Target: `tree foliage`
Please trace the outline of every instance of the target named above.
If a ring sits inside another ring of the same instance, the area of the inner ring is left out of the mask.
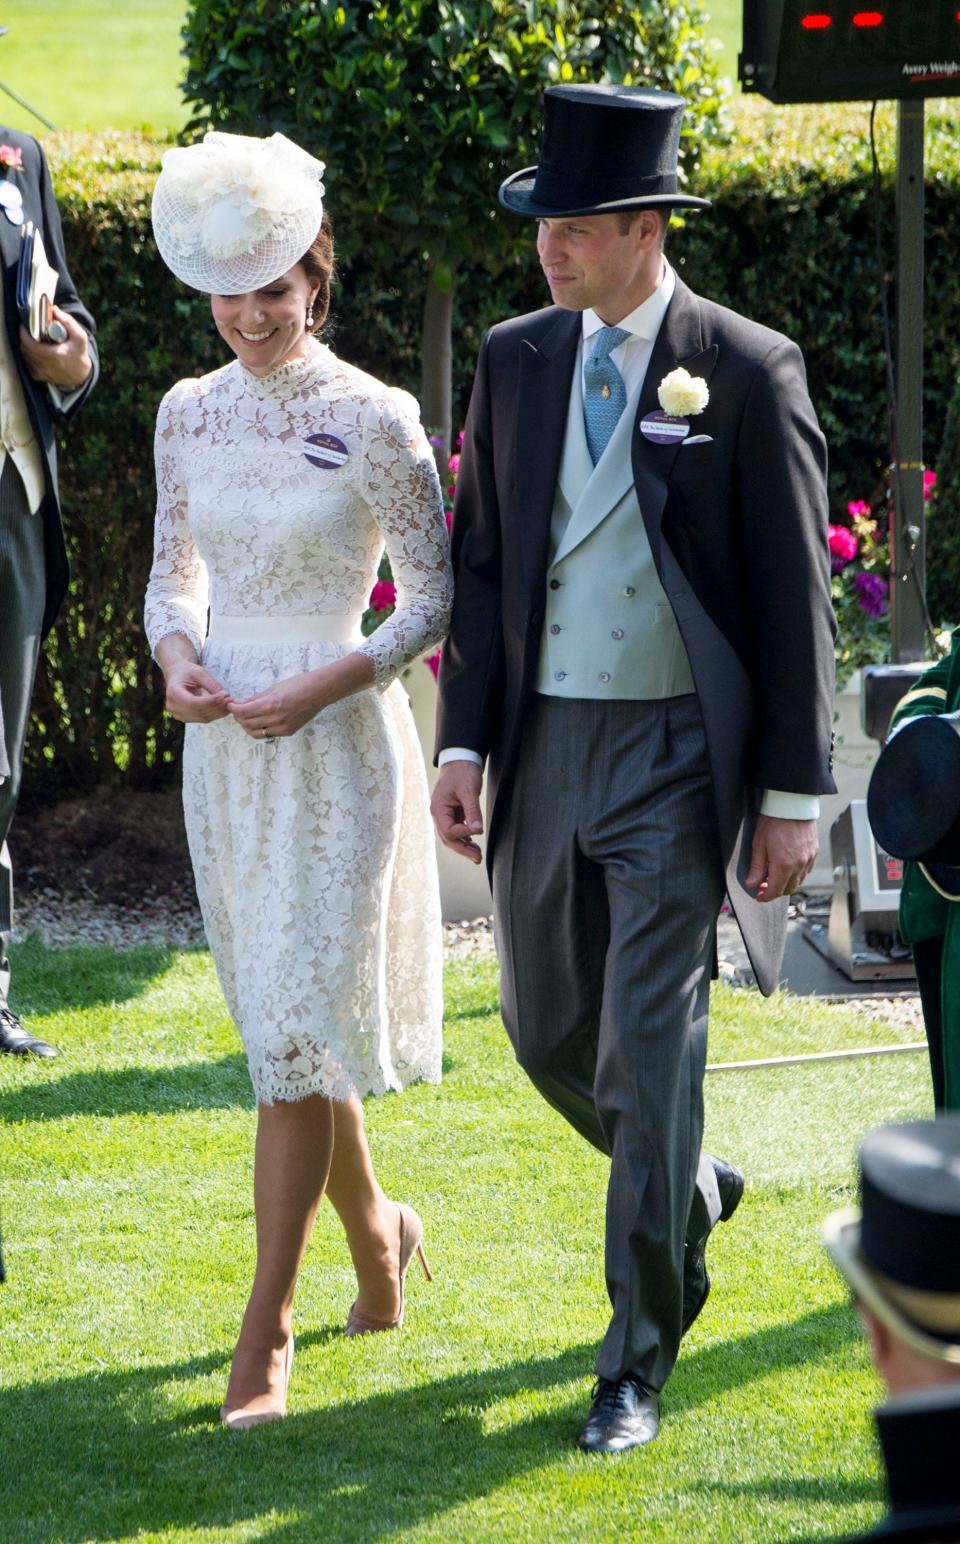
[[[516,0],[306,0],[193,0],[184,29],[187,70],[185,93],[195,110],[189,129],[215,126],[249,134],[283,132],[329,164],[327,183],[340,252],[348,260],[369,252],[379,265],[412,264],[426,301],[423,392],[426,421],[448,432],[435,414],[449,412],[450,298],[457,269],[466,257],[498,270],[515,246],[516,220],[497,211],[496,188],[508,172],[536,161],[543,89],[553,83],[613,81],[676,89],[690,103],[683,130],[683,169],[687,175],[699,156],[702,139],[718,125],[721,103],[716,67],[702,34],[700,9],[690,0],[551,0],[517,5]],[[447,384],[446,399],[434,371],[438,355]]]

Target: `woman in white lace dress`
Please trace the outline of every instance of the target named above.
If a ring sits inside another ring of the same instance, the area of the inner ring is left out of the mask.
[[[158,497],[154,562],[146,601],[146,632],[165,677],[167,706],[186,726],[183,781],[187,832],[206,931],[229,1008],[244,1043],[259,1108],[254,1175],[258,1263],[221,1415],[238,1428],[283,1415],[292,1354],[291,1314],[296,1275],[324,1191],[344,1224],[359,1281],[348,1333],[397,1327],[402,1319],[404,1275],[423,1234],[417,1213],[386,1198],[375,1178],[364,1133],[361,1097],[440,1077],[441,968],[438,888],[424,768],[399,672],[445,635],[452,592],[445,525],[435,465],[412,398],[341,362],[312,335],[326,316],[333,257],[328,221],[322,219],[322,166],[279,135],[264,141],[213,133],[200,145],[168,152],[154,198],[154,228],[162,255],[179,278],[210,293],[214,322],[236,359],[208,376],[180,381],[160,404],[156,441]],[[385,545],[397,590],[396,612],[366,641],[359,626]]]

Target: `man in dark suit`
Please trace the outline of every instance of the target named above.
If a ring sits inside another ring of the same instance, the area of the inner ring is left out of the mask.
[[[808,397],[800,351],[785,338],[691,294],[663,258],[669,209],[707,204],[676,189],[681,98],[638,88],[570,86],[546,91],[542,161],[503,183],[501,204],[538,221],[538,253],[555,305],[492,328],[481,349],[458,477],[453,540],[456,591],[452,628],[443,656],[434,813],[442,841],[477,863],[482,765],[488,769],[488,839],[504,1020],[519,1060],[543,1095],[610,1159],[605,1269],[613,1316],[599,1353],[593,1405],[578,1441],[586,1451],[613,1452],[648,1442],[659,1430],[659,1393],[710,1287],[703,1256],[710,1229],[739,1202],[744,1180],[732,1167],[701,1153],[707,1005],[724,883],[765,993],[777,985],[789,893],[800,886],[816,858],[817,794],[834,789],[830,766],[833,661],[824,444]]]
[[[59,217],[43,152],[32,137],[0,126],[0,267],[3,290],[3,327],[0,331],[0,1053],[54,1055],[54,1048],[30,1033],[8,1004],[10,969],[7,950],[13,915],[12,870],[6,841],[18,796],[31,695],[41,640],[52,625],[66,589],[68,572],[58,496],[54,426],[71,418],[93,387],[98,371],[93,319],[80,302],[67,267]],[[22,224],[29,220],[41,232],[48,260],[58,275],[53,316],[66,335],[61,341],[36,341],[21,324],[16,305],[16,278]]]

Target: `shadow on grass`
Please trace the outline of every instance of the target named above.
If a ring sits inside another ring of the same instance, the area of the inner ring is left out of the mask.
[[[0,1430],[22,1435],[17,1461],[0,1479],[0,1513],[5,1519],[4,1537],[31,1543],[115,1539],[119,1534],[208,1529],[219,1537],[232,1527],[259,1538],[364,1540],[422,1526],[559,1460],[593,1467],[598,1461],[573,1456],[572,1445],[583,1411],[594,1347],[584,1343],[551,1358],[518,1360],[493,1369],[450,1376],[426,1384],[290,1415],[285,1422],[238,1435],[221,1429],[213,1404],[171,1415],[170,1406],[190,1396],[176,1385],[226,1369],[229,1355],[217,1353],[173,1364],[58,1380],[0,1392]],[[665,1402],[667,1421],[730,1390],[786,1368],[830,1356],[859,1333],[848,1308],[840,1304],[787,1324],[694,1352],[680,1362]],[[491,1430],[487,1414],[505,1400],[573,1382],[579,1387],[558,1409]],[[851,1504],[875,1493],[824,1477],[810,1491],[811,1501]],[[332,1337],[330,1327],[298,1336],[300,1364]],[[795,1502],[798,1488],[789,1482],[778,1491]],[[742,1493],[769,1494],[763,1482]]]
[[[165,1114],[192,1110],[243,1107],[254,1109],[254,1098],[244,1055],[235,1053],[216,1060],[149,1069],[136,1066],[110,1071],[93,1071],[51,1077],[46,1082],[17,1087],[0,1094],[0,1122],[49,1121],[79,1115],[115,1117],[133,1114]]]
[[[11,1003],[21,1015],[34,1021],[50,1013],[90,1008],[129,1000],[138,996],[159,976],[164,974],[176,960],[178,951],[148,944],[121,951],[101,945],[53,948],[34,936],[11,948],[13,995]]]

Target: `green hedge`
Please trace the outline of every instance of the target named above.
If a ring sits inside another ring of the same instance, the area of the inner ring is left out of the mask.
[[[62,441],[61,484],[74,577],[68,604],[44,654],[28,751],[25,797],[35,800],[111,782],[154,787],[175,779],[180,732],[161,712],[160,679],[148,658],[140,616],[153,539],[152,427],[158,402],[172,381],[222,364],[224,347],[211,326],[207,302],[173,282],[155,252],[149,232],[149,197],[163,145],[107,133],[94,138],[67,136],[47,140],[74,276],[99,325],[103,371],[99,387]],[[693,288],[791,335],[805,349],[813,397],[831,446],[831,495],[838,513],[876,487],[886,458],[884,378],[865,110],[777,109],[745,101],[729,145],[705,147],[698,189],[716,198],[715,208],[670,235],[670,257]],[[960,244],[960,182],[957,123],[930,115],[928,132],[927,283],[925,402],[926,460],[934,467],[957,374],[960,296],[953,269]],[[376,272],[360,259],[340,275],[329,340],[344,357],[396,384],[417,389],[421,278],[405,269]],[[479,266],[461,275],[455,322],[455,380],[460,419],[468,401],[473,362],[483,329],[497,318],[544,303],[528,222],[517,221],[516,256],[496,279]],[[884,231],[892,269],[892,115],[881,122]],[[931,563],[942,556],[938,526],[950,523],[931,521]],[[335,227],[350,221],[349,205],[333,211]]]

